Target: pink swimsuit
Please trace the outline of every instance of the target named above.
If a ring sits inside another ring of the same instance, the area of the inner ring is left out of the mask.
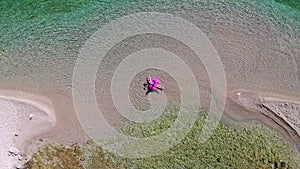
[[[153,80],[152,78],[148,87],[152,90],[155,91],[159,89],[156,87],[160,86],[161,83],[160,80],[159,80],[155,78],[153,78]]]

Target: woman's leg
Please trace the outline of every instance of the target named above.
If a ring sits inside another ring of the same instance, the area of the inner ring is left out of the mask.
[[[158,85],[154,86],[160,90],[164,90],[164,87],[160,85]]]

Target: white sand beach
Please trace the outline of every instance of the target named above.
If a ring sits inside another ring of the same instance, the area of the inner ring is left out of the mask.
[[[56,120],[55,114],[53,109],[52,104],[49,100],[44,97],[31,94],[19,91],[7,91],[0,91],[0,148],[0,160],[1,168],[5,169],[18,168],[22,168],[25,162],[26,158],[26,149],[27,144],[30,140],[36,136],[48,131],[55,126]]]

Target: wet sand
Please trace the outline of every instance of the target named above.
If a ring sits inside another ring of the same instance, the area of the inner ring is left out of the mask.
[[[300,150],[300,103],[299,98],[293,98],[277,94],[260,91],[255,91],[243,90],[235,90],[230,92],[228,96],[227,103],[227,108],[225,109],[225,113],[234,119],[240,121],[258,120],[282,133],[286,138],[294,143],[299,152]]]
[[[88,138],[85,133],[81,128],[72,105],[72,98],[63,95],[53,94],[47,94],[47,97],[18,91],[0,90],[1,118],[1,143],[1,164],[5,164],[8,167],[20,165],[26,161],[26,155],[29,156],[37,150],[38,140],[43,139],[44,144],[48,142],[55,142],[63,144],[84,143]],[[300,104],[299,99],[263,92],[254,92],[246,90],[235,90],[228,93],[225,111],[225,115],[242,123],[252,120],[258,120],[282,133],[289,140],[294,144],[299,151],[300,144]]]

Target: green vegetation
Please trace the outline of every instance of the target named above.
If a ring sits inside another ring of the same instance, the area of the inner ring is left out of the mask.
[[[105,151],[100,147],[90,140],[87,142],[87,146],[85,148],[85,154],[87,161],[86,159],[85,164],[86,168],[91,169],[116,169],[121,168],[113,162],[114,155],[109,153]]]
[[[27,163],[27,167],[30,169],[82,169],[86,168],[91,169],[115,169],[119,168],[112,160],[113,155],[109,153],[104,151],[101,147],[97,146],[92,140],[88,140],[86,144],[82,148],[76,144],[70,146],[66,146],[54,144],[48,144],[44,146],[36,153],[33,156]]]
[[[176,146],[169,151],[159,156],[149,158],[137,159],[128,159],[119,161],[123,168],[207,168],[205,167],[214,168],[270,168],[273,166],[294,168],[298,168],[297,163],[293,150],[283,138],[274,131],[259,125],[254,125],[250,127],[239,130],[232,130],[222,124],[220,124],[212,137],[204,144],[200,144],[198,140],[205,118],[204,116],[201,116],[185,139],[184,139]],[[137,137],[141,137],[150,135],[153,133],[158,133],[162,130],[160,126],[170,126],[172,121],[171,119],[161,118],[158,125],[157,122],[151,124],[133,125],[130,124],[125,127],[125,131],[128,132]],[[175,118],[175,116],[171,116],[171,118]]]
[[[300,11],[300,0],[275,0],[276,2],[281,3],[285,5],[289,6],[296,9]]]
[[[58,163],[66,165],[55,168],[68,168],[72,162],[72,168],[76,168],[80,169],[84,166],[91,169],[98,168],[164,168],[254,168],[299,168],[299,157],[288,142],[280,135],[276,132],[262,125],[255,124],[238,130],[233,130],[222,124],[219,125],[214,134],[206,143],[202,144],[197,141],[206,116],[201,116],[196,122],[192,129],[184,139],[177,145],[170,150],[160,155],[147,158],[133,159],[119,157],[104,151],[101,147],[97,146],[91,141],[80,149],[76,146],[78,151],[74,153],[74,147],[70,147],[66,148],[59,146],[53,150],[50,145],[40,150],[33,158],[33,160],[29,161],[30,166],[38,166],[40,169],[43,161],[50,161],[57,166],[57,162],[52,161],[61,161]],[[129,123],[122,128],[122,131],[129,135],[137,137],[145,137],[157,134],[163,131],[171,125],[176,118],[176,115],[168,114],[164,114],[159,119],[147,124],[139,124]],[[51,168],[48,164],[47,168]]]
[[[85,159],[83,153],[81,149],[78,145],[75,144],[67,147],[65,146],[53,144],[48,144],[39,150],[32,158],[27,164],[28,168],[33,169],[83,169],[82,161],[86,160]]]

